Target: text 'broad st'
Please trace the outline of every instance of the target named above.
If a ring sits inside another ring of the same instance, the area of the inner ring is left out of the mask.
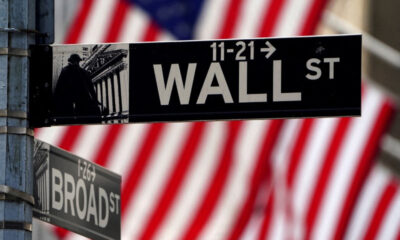
[[[33,211],[34,217],[44,221],[70,230],[90,238],[101,239],[120,239],[120,203],[121,199],[120,192],[121,177],[89,161],[80,158],[65,151],[35,139],[34,162],[34,172],[35,176],[34,189],[35,205]]]

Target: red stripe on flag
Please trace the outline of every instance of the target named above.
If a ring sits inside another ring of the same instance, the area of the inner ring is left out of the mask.
[[[55,229],[55,232],[59,239],[64,239],[69,232],[69,231],[63,228],[57,226]]]
[[[397,235],[396,240],[400,240],[400,229],[399,227],[399,231]]]
[[[314,0],[314,2],[312,5],[308,14],[306,14],[306,19],[304,23],[303,27],[300,32],[300,35],[310,35],[314,33],[320,18],[323,12],[323,10],[328,2],[328,0]]]
[[[267,7],[265,11],[266,13],[262,22],[264,23],[262,23],[259,36],[262,37],[267,37],[271,36],[273,31],[276,26],[276,22],[283,7],[286,0],[274,0],[268,5],[267,3]]]
[[[269,234],[270,226],[271,223],[274,210],[274,204],[276,191],[274,186],[272,189],[271,193],[268,196],[267,203],[265,209],[263,213],[263,218],[259,232],[259,240],[263,240],[266,239],[267,235]]]
[[[290,156],[290,160],[289,165],[287,172],[287,184],[289,189],[291,189],[297,170],[299,164],[302,156],[311,131],[312,126],[315,120],[313,119],[306,119],[302,120],[302,126],[301,126],[299,134],[292,152]]]
[[[149,165],[149,161],[154,148],[157,144],[160,138],[161,134],[165,128],[165,124],[159,124],[151,124],[146,135],[145,139],[143,139],[141,147],[137,154],[132,161],[134,163],[126,177],[125,185],[123,187],[121,193],[121,215],[124,215],[126,212],[127,206],[132,196],[135,192],[138,184],[148,165]]]
[[[156,23],[153,21],[152,20],[147,28],[143,38],[143,41],[155,41],[157,38],[160,32],[160,30]]]
[[[77,43],[81,35],[83,28],[84,25],[95,0],[83,0],[80,7],[79,11],[77,15],[74,19],[73,23],[69,26],[69,30],[67,34],[64,42],[68,44],[75,43]]]
[[[75,126],[72,126],[68,127],[67,132],[66,130],[58,146],[63,149],[67,151],[71,151],[74,147],[77,142],[77,140],[83,129],[83,126],[79,125]]]
[[[306,217],[306,239],[310,238],[311,231],[313,230],[316,217],[321,205],[321,202],[326,191],[328,182],[334,168],[336,158],[342,144],[352,118],[341,118],[338,125],[328,149],[322,168],[319,172],[317,183],[308,206],[309,206]]]
[[[34,131],[34,135],[35,137],[38,136],[39,133],[40,135],[41,129],[42,128],[35,128]]]
[[[233,226],[232,230],[228,239],[238,239],[241,235],[249,220],[255,203],[256,201],[256,197],[262,182],[267,175],[271,173],[270,157],[283,123],[283,120],[272,120],[265,135],[262,146],[260,154],[258,156],[257,163],[255,164],[254,171],[252,177],[250,188],[247,198]]]
[[[113,17],[111,20],[107,34],[105,38],[105,42],[114,42],[118,41],[119,36],[121,32],[121,28],[123,24],[128,12],[129,12],[129,4],[125,1],[127,0],[118,0],[118,2],[114,12]]]
[[[223,39],[232,37],[234,29],[237,24],[237,20],[240,13],[241,5],[242,7],[243,0],[231,0],[229,6],[227,10],[227,14],[222,25],[222,30],[219,35],[219,38]]]
[[[372,166],[371,162],[376,154],[378,150],[378,145],[384,132],[389,125],[390,119],[393,114],[393,106],[390,102],[386,101],[383,105],[380,111],[376,122],[369,137],[359,162],[355,173],[346,196],[343,207],[337,222],[338,225],[335,231],[334,239],[342,239],[343,237],[350,218],[350,216],[354,207],[356,199],[361,189],[362,185]]]
[[[164,188],[159,201],[156,206],[157,206],[153,211],[153,212],[144,228],[144,230],[139,239],[149,239],[153,238],[159,227],[162,222],[167,214],[176,197],[183,182],[194,159],[194,156],[197,151],[204,133],[204,129],[206,125],[205,121],[192,124],[190,132],[187,137],[186,141],[183,142],[187,143],[182,147],[182,151],[172,171],[169,179],[167,183]]]
[[[387,184],[383,193],[377,204],[377,206],[371,218],[371,222],[370,222],[364,237],[363,239],[375,239],[378,232],[382,223],[382,221],[384,217],[387,212],[387,210],[395,195],[398,190],[397,187],[397,183],[393,180]]]
[[[117,142],[116,140],[121,132],[122,128],[123,130],[123,125],[111,125],[107,127],[107,133],[106,131],[104,138],[103,136],[102,142],[99,146],[98,151],[95,157],[94,158],[94,162],[102,166],[106,165],[109,159],[110,154],[115,146]]]
[[[228,127],[228,131],[222,154],[218,163],[216,166],[216,170],[210,182],[209,186],[199,207],[195,213],[193,219],[188,228],[183,235],[182,239],[188,239],[188,240],[197,238],[213,211],[217,204],[221,194],[226,184],[227,179],[232,165],[233,156],[233,152],[238,138],[238,134],[240,129],[242,125],[242,121],[232,121],[227,123]]]

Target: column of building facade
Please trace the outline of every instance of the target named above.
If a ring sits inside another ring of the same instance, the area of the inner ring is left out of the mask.
[[[98,98],[102,105],[108,108],[110,115],[122,112],[122,105],[121,90],[122,92],[121,86],[121,82],[120,71],[121,70],[117,69],[112,72],[99,80],[96,84],[96,89]]]
[[[49,211],[49,196],[47,190],[49,188],[48,183],[49,185],[49,171],[48,167],[49,167],[46,161],[46,159],[42,159],[40,161],[42,162],[38,163],[34,163],[36,164],[40,164],[40,166],[36,173],[35,172],[36,184],[39,198],[39,206],[42,211],[47,212]]]

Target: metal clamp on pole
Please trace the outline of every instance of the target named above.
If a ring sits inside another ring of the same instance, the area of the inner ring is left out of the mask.
[[[16,56],[25,57],[30,57],[30,51],[26,49],[12,48],[0,48],[0,55]]]
[[[23,201],[28,203],[33,206],[34,204],[34,197],[31,195],[26,193],[10,187],[5,185],[0,185],[0,200],[13,201]]]
[[[26,49],[12,48],[0,48],[0,55],[18,56],[23,57],[30,57],[30,51]],[[28,29],[8,28],[0,28],[0,32],[13,33],[24,33],[42,35],[48,35],[46,34],[38,32],[40,31]]]
[[[5,109],[0,109],[0,117],[6,117],[22,119],[27,119],[27,113],[22,111],[12,111]]]
[[[0,134],[8,134],[6,133],[12,134],[25,135],[34,136],[34,132],[32,129],[28,128],[19,127],[9,126],[0,126]],[[6,109],[1,109],[0,112],[0,117],[5,117],[23,119],[27,119],[27,113],[22,111],[10,111]]]
[[[0,221],[0,229],[10,229],[25,230],[31,232],[32,232],[32,225],[33,224],[24,222],[6,221]]]
[[[0,126],[0,134],[10,134],[23,135],[34,136],[34,132],[33,129],[21,127],[7,126]]]
[[[25,29],[11,28],[5,27],[7,28],[0,28],[0,32],[15,33],[25,33],[32,34],[43,35],[47,35],[44,33],[42,33],[36,30],[29,29]]]

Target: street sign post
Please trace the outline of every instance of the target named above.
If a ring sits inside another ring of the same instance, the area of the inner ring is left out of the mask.
[[[113,123],[237,119],[322,117],[329,116],[359,116],[361,112],[361,35],[340,35],[311,37],[246,39],[149,43],[80,45],[63,45],[35,46],[32,50],[31,124],[36,127],[56,125],[94,123],[109,124]]]
[[[120,191],[121,177],[91,162],[78,157],[65,151],[35,139],[34,159],[33,161],[35,178],[34,185],[34,190],[35,204],[33,210],[33,216],[38,219],[67,229],[87,237],[95,239],[120,239],[120,229],[121,225],[120,214]]]

